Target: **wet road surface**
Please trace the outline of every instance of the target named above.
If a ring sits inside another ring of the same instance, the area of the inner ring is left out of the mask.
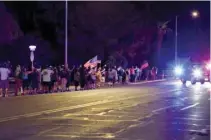
[[[1,98],[0,101],[0,140],[86,140],[105,140],[109,139],[114,140],[209,140],[210,138],[209,130],[210,126],[210,97],[211,85],[207,83],[203,85],[197,84],[193,86],[189,84],[184,86],[175,81],[166,81],[162,82],[159,82],[143,84],[133,84],[128,86],[79,92],[61,93],[42,95]]]

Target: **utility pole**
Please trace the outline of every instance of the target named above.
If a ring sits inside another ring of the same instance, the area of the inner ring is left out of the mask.
[[[178,44],[177,40],[178,32],[177,30],[179,30],[177,28],[178,24],[177,26],[178,16],[176,16],[175,21],[175,65],[179,64],[178,63],[178,55],[177,57],[178,53],[178,49],[177,42]]]
[[[68,67],[68,0],[66,0],[65,3],[65,67]]]

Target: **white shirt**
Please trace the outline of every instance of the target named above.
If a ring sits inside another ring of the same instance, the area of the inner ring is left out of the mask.
[[[7,80],[9,76],[10,72],[11,71],[7,68],[0,68],[1,81],[2,80]]]
[[[43,80],[43,82],[51,82],[51,76],[54,72],[52,70],[48,69],[44,69],[41,74],[42,74]]]

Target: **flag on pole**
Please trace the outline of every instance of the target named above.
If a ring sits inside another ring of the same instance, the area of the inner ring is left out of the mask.
[[[148,67],[149,66],[148,62],[145,62],[141,67],[142,70]]]
[[[98,63],[101,63],[101,60],[98,60],[98,57],[96,56],[86,62],[84,65],[84,67],[87,67],[85,68],[92,67],[90,68],[96,67]]]

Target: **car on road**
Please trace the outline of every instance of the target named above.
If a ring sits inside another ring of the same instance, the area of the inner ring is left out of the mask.
[[[198,63],[196,64],[196,63],[189,66],[184,67],[180,66],[177,66],[175,69],[175,73],[177,77],[181,80],[183,84],[186,84],[187,81],[191,81],[192,84],[196,84],[197,82],[201,82],[199,83],[203,84],[207,81],[210,81],[209,72],[209,71],[206,66],[205,64],[200,64]]]

